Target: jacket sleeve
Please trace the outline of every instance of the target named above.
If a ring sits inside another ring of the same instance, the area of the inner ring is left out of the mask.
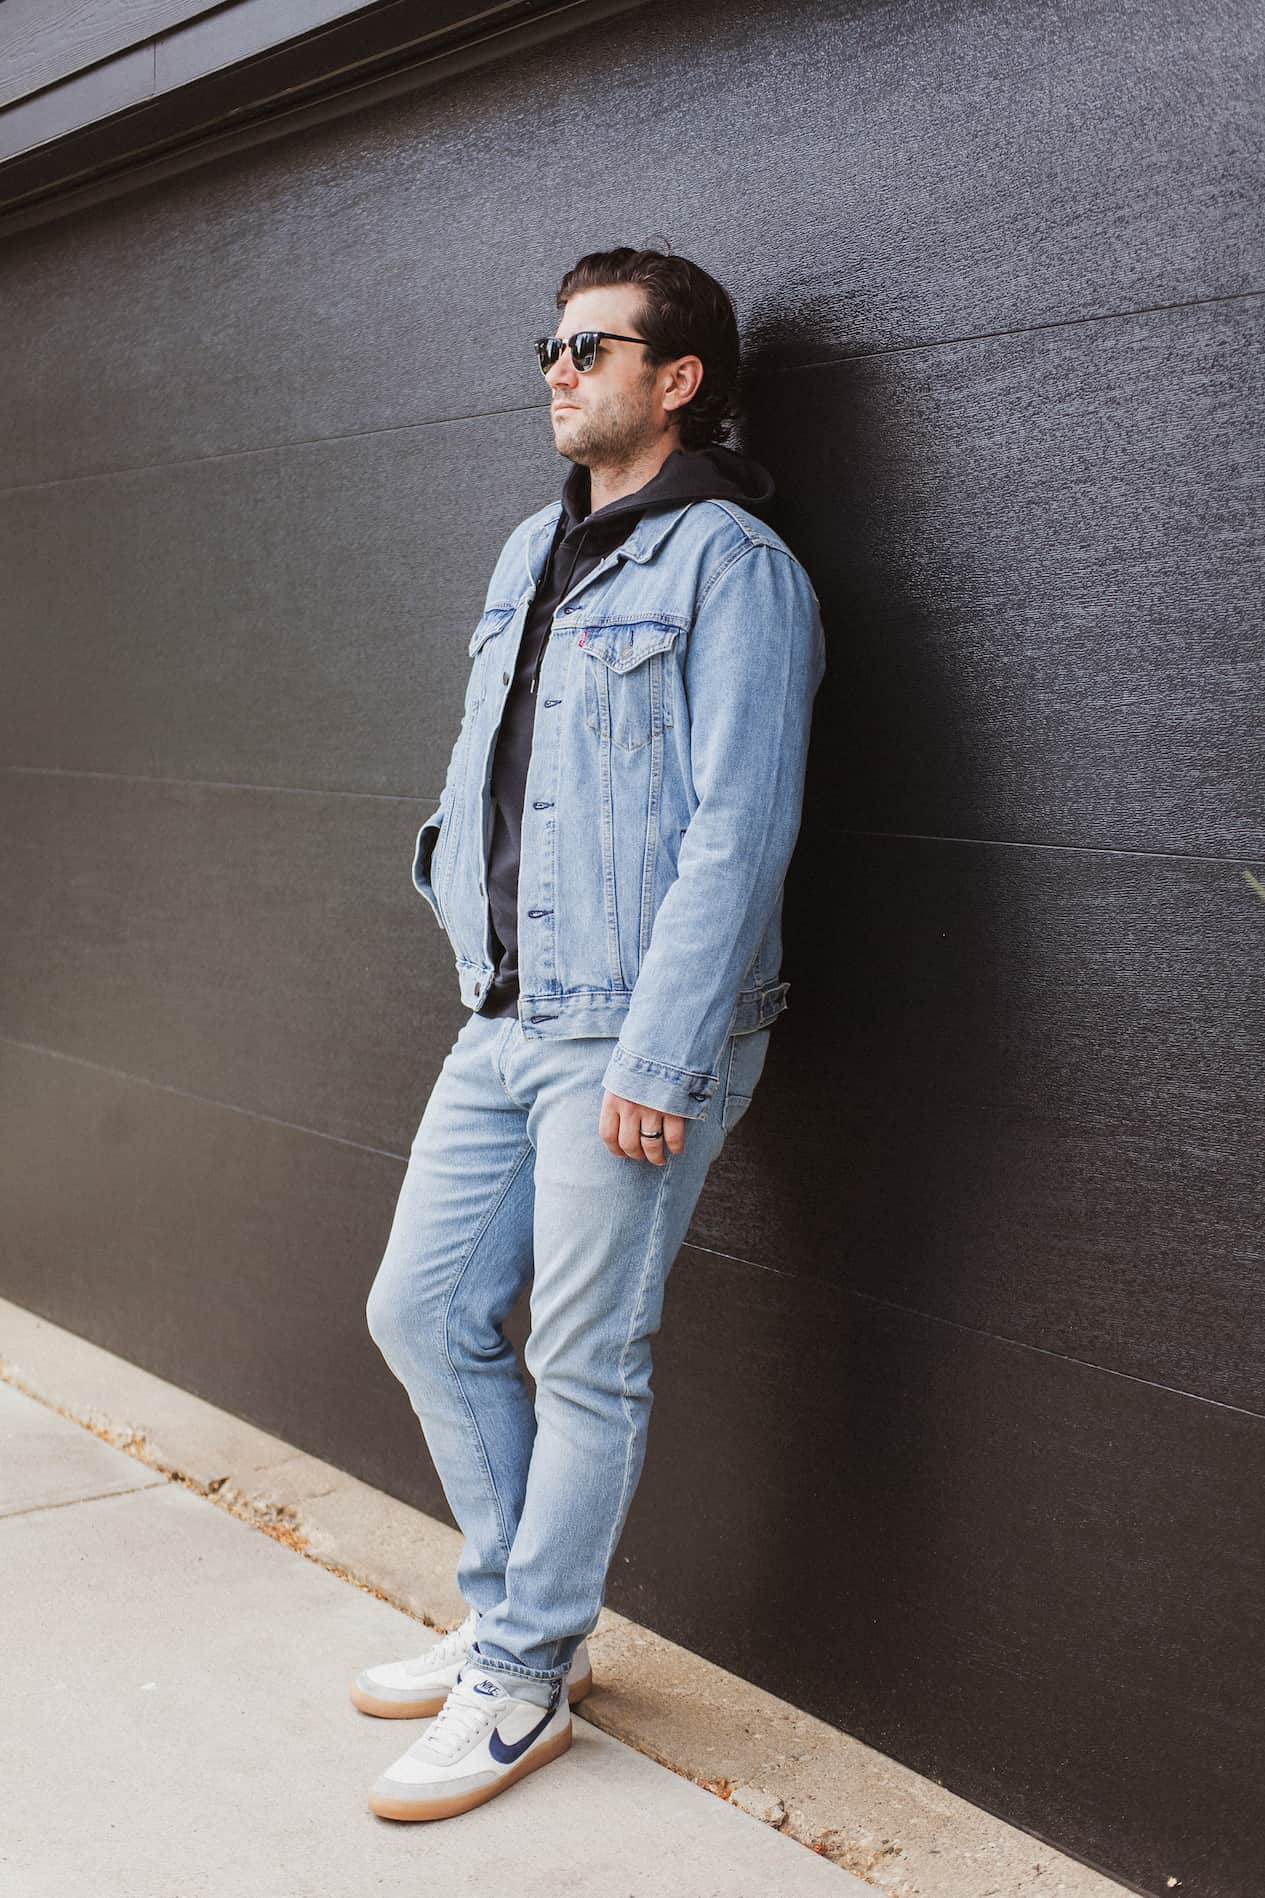
[[[755,956],[786,875],[799,831],[813,701],[825,672],[825,645],[818,600],[805,570],[788,550],[759,542],[741,548],[710,584],[689,631],[683,678],[689,709],[691,770],[697,803],[680,848],[678,871],[655,916],[652,935],[602,1084],[611,1092],[668,1113],[699,1119],[718,1084],[720,1064],[743,977]]]

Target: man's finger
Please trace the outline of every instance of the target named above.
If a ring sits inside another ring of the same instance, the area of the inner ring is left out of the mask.
[[[607,1089],[604,1093],[599,1123],[599,1135],[610,1151],[628,1158],[646,1160],[655,1165],[664,1165],[667,1152],[678,1153],[683,1149],[687,1122],[684,1117],[665,1113],[632,1100],[612,1094]],[[658,1137],[642,1137],[642,1127],[654,1129]]]
[[[620,1107],[620,1145],[626,1156],[635,1159],[646,1159],[656,1164],[663,1164],[660,1151],[662,1140],[652,1140],[643,1144],[641,1137],[643,1119],[648,1126],[657,1126],[657,1121],[653,1116],[653,1112],[640,1104],[624,1099]]]
[[[598,1132],[603,1143],[612,1154],[622,1158],[622,1149],[619,1144],[620,1120],[616,1096],[605,1090],[599,1119]]]

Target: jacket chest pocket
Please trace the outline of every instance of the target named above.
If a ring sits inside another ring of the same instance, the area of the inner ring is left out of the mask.
[[[490,607],[482,614],[468,645],[468,653],[471,663],[466,682],[463,713],[452,756],[452,771],[458,787],[462,784],[472,734],[482,722],[479,715],[483,704],[496,682],[496,674],[501,667],[508,642],[503,637],[516,609],[511,605]]]
[[[662,620],[647,620],[585,628],[576,641],[582,660],[585,723],[590,731],[625,752],[635,752],[673,724],[670,668],[674,662],[673,650],[682,626]]]
[[[468,645],[468,654],[472,662],[467,681],[465,710],[468,715],[477,710],[488,693],[495,671],[501,666],[507,643],[500,639],[509,626],[516,609],[512,604],[489,607],[481,616]]]

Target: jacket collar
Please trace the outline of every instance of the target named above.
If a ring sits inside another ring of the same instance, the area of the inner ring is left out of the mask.
[[[676,506],[651,509],[641,515],[627,537],[614,552],[617,557],[643,562],[652,558],[660,545],[697,496]],[[528,537],[525,551],[528,582],[533,586],[539,581],[556,528],[563,511],[563,503],[559,501],[550,506],[540,517]]]

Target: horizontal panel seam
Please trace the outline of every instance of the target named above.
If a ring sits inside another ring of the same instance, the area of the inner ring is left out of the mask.
[[[549,403],[510,404],[488,410],[423,418],[370,428],[227,449],[220,452],[57,475],[41,481],[0,485],[0,497],[91,480],[105,481],[133,475],[291,451],[430,428],[493,420],[503,416],[549,411]],[[1043,322],[931,339],[915,339],[874,350],[846,351],[804,363],[764,364],[750,376],[755,391],[766,377],[826,370],[848,364],[878,360],[884,357],[1109,322],[1124,322],[1144,316],[1258,300],[1265,296],[1265,288],[1251,288],[1222,295],[1102,312],[1089,312]]]
[[[681,1249],[735,1265],[740,1265],[795,1286],[805,1286],[841,1299],[858,1298],[872,1305],[1006,1346],[1086,1369],[1265,1423],[1265,1413],[1152,1379],[1003,1334],[879,1296],[851,1285],[841,1286],[813,1274],[800,1274],[689,1241]]]
[[[1123,846],[1080,840],[1057,842],[1040,840],[961,836],[945,833],[909,833],[821,824],[809,809],[803,828],[823,829],[830,838],[848,837],[896,843],[910,841],[975,848],[1049,852],[1088,856],[1114,856],[1147,860],[1250,866],[1262,863],[1262,850],[1234,854]],[[241,794],[278,795],[437,806],[441,794],[395,793],[325,787],[157,777],[137,774],[0,764],[0,776],[80,779],[122,784],[145,784],[183,789],[216,790]]]
[[[296,785],[280,785],[239,781],[172,778],[142,774],[96,771],[66,767],[0,764],[0,775],[89,780],[121,784],[150,785],[182,789],[214,790],[244,794],[267,794],[415,804],[438,803],[440,794],[373,792],[368,790]]]
[[[1087,312],[1026,324],[1007,326],[993,330],[897,343],[873,350],[846,351],[834,356],[824,356],[805,363],[763,363],[757,378],[829,368],[852,362],[863,362],[899,354],[952,347],[960,344],[989,341],[1102,323],[1129,321],[1143,316],[1169,313],[1259,299],[1265,295],[1265,287],[1250,287],[1239,291],[1108,311]]]
[[[687,1241],[682,1249],[734,1265],[740,1265],[797,1286],[809,1286],[842,1299],[854,1297],[871,1304],[995,1342],[1182,1397],[1198,1403],[1265,1422],[1264,1413],[1153,1380],[976,1327],[847,1286],[841,1287],[814,1274],[796,1274],[747,1258]],[[302,1133],[333,1144],[407,1164],[408,1156],[223,1100],[201,1094],[42,1045],[0,1035],[0,1046],[9,1046],[201,1104],[215,1106],[250,1119]]]
[[[12,1036],[0,1035],[0,1045],[33,1053],[132,1084],[162,1092],[199,1104],[210,1105],[255,1121],[306,1134],[317,1139],[407,1165],[408,1154],[378,1148],[372,1144],[277,1116],[218,1097],[208,1096],[131,1071],[125,1070],[42,1044],[32,1043]]]

